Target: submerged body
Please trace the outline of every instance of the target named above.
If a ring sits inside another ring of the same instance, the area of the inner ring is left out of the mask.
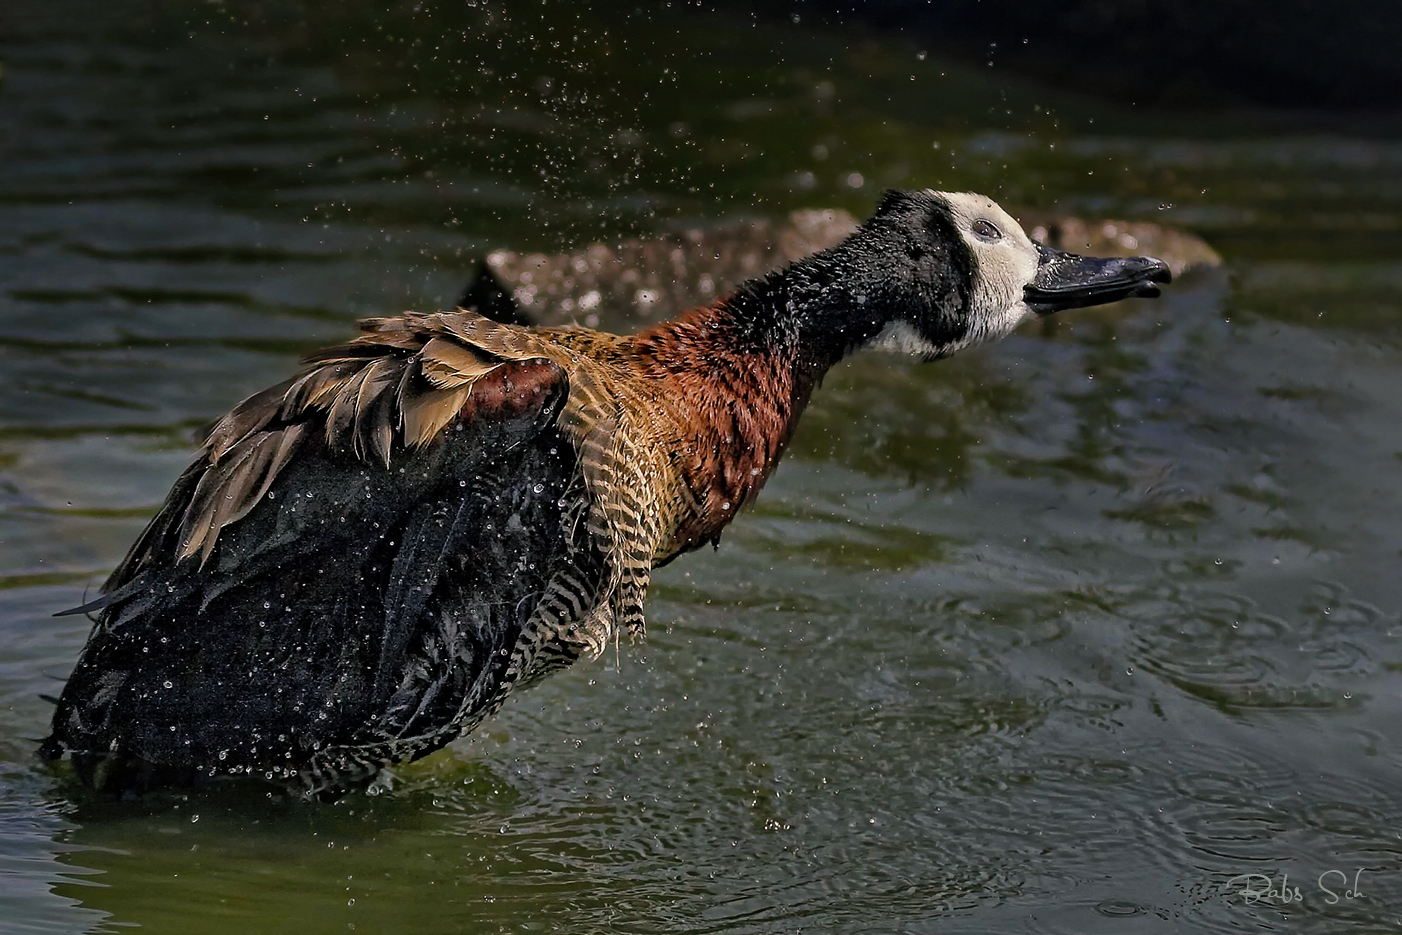
[[[315,355],[303,375],[246,400],[213,428],[200,457],[178,480],[165,505],[105,585],[94,631],[63,694],[41,753],[52,760],[70,749],[81,777],[94,785],[131,788],[242,772],[291,782],[310,792],[335,791],[367,780],[385,765],[437,750],[496,710],[513,690],[643,627],[642,603],[652,568],[717,537],[773,470],[816,383],[831,365],[856,348],[884,344],[932,358],[1002,336],[1033,314],[1155,292],[1168,273],[1158,260],[1089,260],[1038,248],[997,205],[976,195],[889,193],[875,216],[842,244],[743,287],[728,299],[632,336],[503,324],[468,311],[370,320],[356,342]]]

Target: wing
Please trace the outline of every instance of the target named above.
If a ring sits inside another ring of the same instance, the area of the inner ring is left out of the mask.
[[[93,784],[143,785],[239,771],[299,778],[309,790],[332,788],[361,780],[388,762],[420,756],[450,741],[500,704],[512,686],[579,655],[567,627],[588,610],[602,562],[583,522],[589,508],[575,448],[556,423],[569,389],[561,366],[543,358],[506,359],[453,334],[442,315],[370,321],[361,340],[316,355],[302,375],[243,402],[209,432],[203,456],[177,480],[168,500],[106,584],[94,630],[61,699],[44,753],[54,758],[66,747]]]

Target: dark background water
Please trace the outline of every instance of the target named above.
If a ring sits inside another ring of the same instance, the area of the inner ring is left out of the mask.
[[[1402,915],[1402,578],[1402,142],[1364,111],[1285,112],[1228,83],[1207,110],[1178,93],[1153,106],[1125,101],[1114,70],[1053,87],[1026,61],[1004,68],[923,41],[921,27],[688,8],[481,2],[451,7],[6,0],[0,37],[0,928],[6,931],[617,932],[1323,932],[1392,930]],[[116,563],[190,456],[189,434],[241,397],[289,374],[301,352],[348,335],[357,316],[450,305],[474,260],[490,248],[556,249],[663,229],[830,205],[865,214],[887,185],[982,191],[1008,205],[1175,223],[1207,237],[1228,263],[1178,281],[1162,299],[1079,313],[932,367],[873,353],[832,373],[759,505],[736,521],[720,550],[687,557],[656,576],[647,641],[547,681],[451,750],[398,771],[391,791],[313,807],[246,790],[116,803],[92,799],[30,757],[88,623],[49,615],[79,602]],[[1300,899],[1247,901],[1242,873],[1300,890]]]

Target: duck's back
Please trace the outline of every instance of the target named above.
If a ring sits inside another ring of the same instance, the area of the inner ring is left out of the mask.
[[[468,394],[452,382],[474,366],[447,337],[388,330],[389,336],[329,352],[303,377],[253,397],[216,427],[207,451],[179,480],[162,510],[106,586],[93,635],[63,693],[46,754],[72,750],[78,767],[94,784],[128,788],[239,771],[298,780],[308,790],[340,788],[371,776],[386,763],[420,756],[445,744],[496,708],[512,687],[574,660],[586,645],[569,630],[590,608],[603,564],[588,528],[589,501],[577,449],[558,422],[570,389],[565,370],[548,359],[481,356]]]

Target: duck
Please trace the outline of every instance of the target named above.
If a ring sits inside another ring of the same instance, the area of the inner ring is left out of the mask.
[[[71,611],[91,614],[95,625],[58,700],[40,756],[50,762],[69,756],[78,779],[94,788],[127,793],[241,777],[269,780],[308,796],[333,797],[372,783],[387,767],[429,755],[480,724],[515,692],[645,630],[644,604],[652,570],[718,539],[774,471],[812,394],[830,367],[860,349],[888,349],[931,361],[1007,336],[1023,322],[1070,309],[1159,294],[1170,268],[1153,257],[1086,257],[1039,245],[995,201],[978,194],[913,190],[886,192],[870,217],[839,243],[742,285],[728,296],[632,334],[511,323],[469,308],[366,319],[353,341],[313,353],[300,373],[241,402],[209,429],[194,460],[93,601]]]

